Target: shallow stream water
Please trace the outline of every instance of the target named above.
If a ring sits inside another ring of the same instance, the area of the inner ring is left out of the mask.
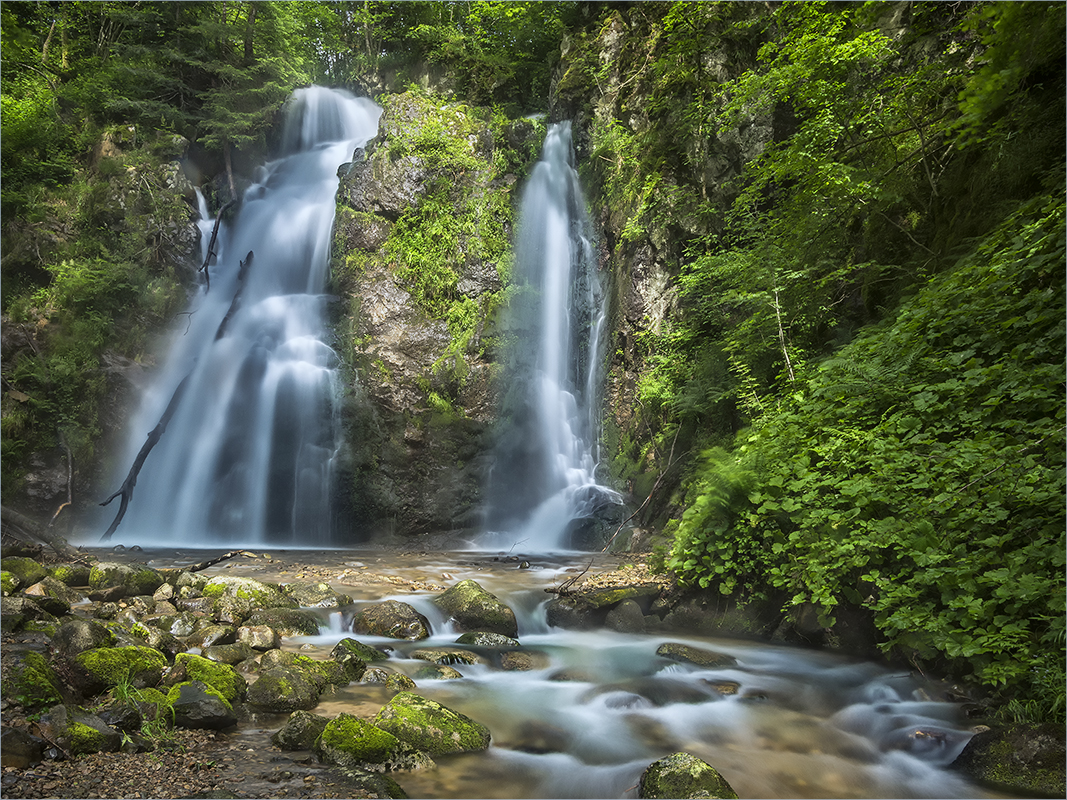
[[[241,575],[267,581],[323,580],[361,604],[392,598],[410,603],[431,621],[432,638],[415,643],[360,635],[354,638],[392,651],[386,667],[411,675],[427,663],[407,656],[416,647],[452,645],[458,636],[429,599],[461,579],[472,578],[514,608],[522,648],[541,654],[533,671],[505,671],[491,665],[491,652],[479,651],[486,664],[454,664],[462,679],[418,681],[418,692],[489,726],[493,739],[489,751],[439,759],[437,769],[393,775],[409,796],[431,798],[635,797],[640,774],[653,760],[681,750],[714,764],[741,797],[842,798],[875,797],[995,797],[946,768],[970,738],[969,724],[957,705],[936,700],[940,687],[906,672],[826,652],[754,641],[673,634],[624,634],[606,630],[579,632],[548,627],[544,616],[551,589],[589,566],[592,574],[621,564],[618,557],[586,554],[398,553],[365,550],[309,551],[286,550],[239,558],[211,567],[205,574]],[[331,717],[343,711],[371,718],[390,696],[380,684],[353,684],[323,697],[315,712]],[[657,657],[656,648],[670,640],[733,655],[739,663],[727,669],[702,669]],[[345,629],[349,615],[325,612],[319,636],[286,638],[284,647],[325,659],[338,640],[353,635]],[[243,749],[264,749],[285,717],[255,715],[233,736]],[[157,567],[191,564],[218,554],[205,551],[152,551],[135,554]]]

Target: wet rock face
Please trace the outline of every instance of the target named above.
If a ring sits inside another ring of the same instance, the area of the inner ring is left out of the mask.
[[[513,611],[505,604],[474,581],[468,579],[458,583],[442,594],[434,598],[433,602],[449,614],[458,630],[465,632],[479,631],[498,634],[513,638],[517,637],[517,622]]]
[[[1065,774],[1065,740],[1063,726],[1050,724],[1038,725],[1019,724],[999,729],[988,730],[974,735],[950,767],[962,772],[983,783],[995,786],[1023,796],[1060,796],[1067,781]]]
[[[353,632],[367,635],[384,636],[396,639],[417,640],[428,638],[430,631],[429,621],[408,604],[393,600],[388,600],[363,609],[353,619]]]
[[[373,722],[377,727],[389,732],[419,750],[434,756],[483,750],[488,748],[491,738],[489,728],[436,702],[408,692],[401,692],[380,710]]]

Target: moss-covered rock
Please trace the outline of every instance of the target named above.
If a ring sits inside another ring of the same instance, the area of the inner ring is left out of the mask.
[[[408,653],[409,658],[425,661],[440,665],[469,664],[485,663],[485,660],[475,654],[465,650],[454,648],[445,648],[419,648]]]
[[[387,600],[380,603],[363,608],[353,619],[352,627],[354,632],[368,635],[383,636],[396,639],[419,640],[427,638],[430,634],[430,626],[428,620],[408,604],[394,600]]]
[[[312,749],[323,732],[329,720],[325,717],[302,710],[292,712],[284,726],[271,737],[272,743],[283,750],[299,750]]]
[[[393,692],[410,691],[417,688],[415,681],[404,673],[394,672],[387,675],[384,682],[387,689]]]
[[[482,631],[495,633],[514,638],[517,634],[517,623],[513,610],[474,581],[469,579],[459,582],[443,593],[432,599],[434,603],[449,615],[457,629],[461,631]]]
[[[316,745],[316,751],[323,760],[347,769],[358,768],[374,771],[411,770],[433,766],[432,760],[424,753],[417,752],[393,735],[366,721],[347,713],[342,713],[326,725]]]
[[[237,720],[233,712],[232,704],[215,689],[200,681],[190,681],[174,685],[167,694],[167,701],[173,710],[174,724],[181,727],[220,730],[231,727],[236,724]]]
[[[331,657],[340,660],[339,656],[342,652],[351,654],[356,656],[362,660],[369,663],[377,661],[386,660],[390,657],[387,654],[378,649],[352,638],[346,638],[339,641],[331,653]]]
[[[737,795],[715,768],[703,761],[687,753],[681,752],[660,759],[649,766],[641,776],[638,793],[638,798],[718,798],[722,800],[737,800]]]
[[[43,735],[49,740],[58,744],[65,750],[74,755],[79,755],[100,752],[112,752],[118,749],[121,743],[121,734],[106,724],[97,715],[60,705],[53,708],[41,718],[39,725]]]
[[[74,657],[74,662],[83,671],[84,679],[77,688],[84,693],[91,694],[127,682],[136,688],[142,688],[158,684],[167,665],[166,659],[162,653],[149,647],[126,646],[128,647],[106,647],[83,651]]]
[[[70,612],[70,607],[87,599],[82,595],[51,576],[45,576],[44,578],[23,590],[23,594],[31,598],[47,611],[57,616],[62,616]]]
[[[261,671],[258,678],[248,689],[246,696],[246,703],[261,710],[276,713],[288,713],[298,710],[308,710],[317,706],[320,688],[303,670],[291,667],[273,667]]]
[[[1067,779],[1065,775],[1065,762],[1067,758],[1063,725],[1046,724],[1042,725],[1016,724],[1008,727],[988,730],[975,734],[951,766],[982,783],[1000,788],[1021,796],[1058,796],[1063,794]]]
[[[31,711],[61,703],[63,699],[60,689],[60,681],[43,655],[35,652],[27,652],[19,658],[15,659],[5,672],[0,688],[0,692],[5,700],[16,703]]]
[[[223,664],[237,664],[255,656],[257,651],[253,650],[250,646],[242,642],[224,645],[215,645],[203,648],[201,652],[204,658]]]
[[[457,644],[461,644],[482,647],[516,647],[521,644],[517,639],[499,634],[480,631],[463,633],[456,641]]]
[[[163,678],[163,685],[172,686],[189,681],[200,681],[219,692],[227,701],[232,703],[243,698],[247,688],[246,680],[230,665],[215,662],[198,655],[189,653],[181,653],[176,656],[174,663]]]
[[[296,669],[303,672],[307,677],[320,691],[328,685],[341,686],[350,682],[349,673],[342,664],[333,660],[318,660],[305,655],[281,650],[271,650],[263,654],[261,658],[261,669],[266,670],[276,668]]]
[[[447,665],[428,664],[417,669],[414,675],[415,679],[422,681],[425,680],[450,680],[462,678],[464,676],[459,671],[452,667]],[[394,676],[390,676],[386,683],[387,687],[392,688],[390,685]],[[403,687],[398,685],[398,688],[414,688],[412,687]]]
[[[204,596],[218,598],[226,596],[249,600],[255,608],[297,608],[297,602],[283,592],[277,584],[267,583],[248,578],[232,576],[217,576],[209,580],[201,589]]]
[[[17,591],[20,586],[23,585],[19,576],[12,572],[5,570],[0,570],[0,591],[4,595],[10,595]]]
[[[98,562],[91,568],[89,578],[89,585],[92,589],[101,590],[116,586],[123,587],[127,596],[150,595],[164,582],[164,577],[157,571],[144,565],[132,565],[115,562]]]
[[[89,586],[91,567],[88,565],[75,562],[70,562],[56,565],[51,568],[51,575],[64,584],[72,587],[76,586],[81,587]]]
[[[438,703],[410,692],[401,692],[391,699],[379,712],[374,719],[374,724],[413,746],[434,756],[485,750],[490,744],[491,734],[486,726],[473,720]]]
[[[17,576],[24,587],[37,582],[49,574],[48,569],[32,558],[20,556],[13,556],[2,559],[2,569]]]
[[[663,643],[657,650],[655,654],[673,661],[690,664],[704,668],[720,668],[736,665],[737,661],[734,657],[713,651],[674,642]]]
[[[56,618],[31,599],[27,597],[11,597],[5,596],[0,598],[0,631],[11,632],[21,629],[28,621],[56,622]]]

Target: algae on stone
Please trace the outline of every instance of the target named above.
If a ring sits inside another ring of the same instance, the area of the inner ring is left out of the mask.
[[[374,720],[375,725],[389,732],[418,749],[435,756],[484,750],[488,748],[491,738],[490,730],[484,725],[473,720],[434,701],[409,692],[402,692],[394,697],[379,711]]]
[[[459,582],[437,597],[432,601],[449,615],[460,631],[481,631],[495,633],[513,638],[517,637],[517,623],[513,610],[473,580],[468,579]]]
[[[181,653],[176,656],[173,665],[165,677],[164,682],[169,685],[175,685],[182,682],[197,680],[216,690],[230,703],[242,698],[246,690],[246,681],[232,666],[212,661],[199,655],[188,653]]]
[[[703,761],[687,753],[679,752],[658,760],[650,765],[641,776],[638,793],[638,798],[672,798],[680,800],[687,798],[710,798],[724,800],[737,800],[737,795],[715,768]]]

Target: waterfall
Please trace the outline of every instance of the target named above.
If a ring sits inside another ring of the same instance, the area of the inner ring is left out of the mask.
[[[221,227],[208,286],[201,285],[181,323],[163,367],[145,398],[131,430],[125,465],[129,465],[181,381],[188,376],[186,391],[164,435],[146,460],[118,535],[123,540],[159,545],[247,546],[266,543],[306,546],[331,544],[332,465],[339,446],[337,356],[326,342],[325,295],[339,165],[351,159],[354,150],[376,134],[380,107],[341,91],[312,87],[297,91],[288,104],[281,156],[263,167],[256,181],[245,193],[235,219]]]
[[[564,549],[581,546],[580,527],[606,508],[622,503],[618,494],[596,481],[600,374],[605,304],[585,203],[573,163],[570,122],[550,126],[541,155],[522,197],[514,279],[515,291],[504,333],[508,356],[501,403],[501,433],[490,481],[489,527],[494,541],[520,543],[529,550]]]

